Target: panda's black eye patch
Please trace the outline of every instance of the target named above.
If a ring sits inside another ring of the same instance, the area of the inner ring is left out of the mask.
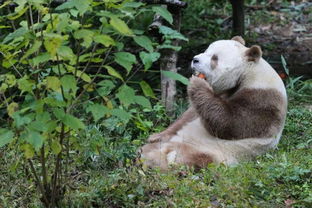
[[[218,56],[214,54],[211,59],[213,61],[218,61]]]

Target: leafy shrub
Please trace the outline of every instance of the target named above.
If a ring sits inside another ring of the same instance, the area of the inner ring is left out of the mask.
[[[137,112],[152,110],[149,98],[155,99],[156,97],[150,85],[143,79],[133,83],[132,78],[139,73],[146,73],[160,56],[159,49],[169,47],[172,39],[185,39],[181,34],[167,27],[161,27],[159,31],[165,35],[164,44],[155,43],[153,39],[149,38],[142,27],[157,13],[171,24],[173,16],[165,9],[158,6],[146,6],[142,3],[129,0],[121,1],[96,1],[88,0],[84,1],[76,0],[66,1],[55,8],[50,1],[43,0],[31,1],[22,0],[20,1],[6,1],[1,7],[1,26],[5,32],[1,34],[0,50],[2,70],[0,76],[0,83],[1,103],[0,110],[2,127],[0,131],[0,148],[7,144],[9,149],[23,154],[24,165],[30,172],[41,194],[41,201],[48,207],[57,205],[62,199],[68,185],[67,181],[70,174],[73,158],[80,152],[86,152],[81,134],[87,138],[93,152],[97,152],[97,147],[104,144],[109,134],[103,132],[110,132],[110,136],[115,134],[114,138],[132,140],[131,136],[126,134],[126,127],[135,126],[146,132],[150,130],[152,124],[145,121]],[[85,123],[102,123],[100,129],[92,128],[100,137],[87,137],[93,132],[86,130]],[[113,153],[115,160],[120,160],[118,154]],[[142,19],[143,24],[137,24]],[[138,95],[142,92],[145,96]]]

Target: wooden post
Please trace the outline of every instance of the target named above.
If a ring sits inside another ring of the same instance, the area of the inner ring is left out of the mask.
[[[169,116],[173,116],[174,114],[175,107],[176,85],[176,81],[163,75],[161,75],[161,100],[163,105],[164,105]],[[177,72],[178,51],[171,49],[163,49],[161,52],[160,66],[160,70],[166,71]],[[181,9],[179,8],[174,8],[169,6],[168,9],[172,14],[173,16],[173,21],[172,28],[175,30],[180,31],[181,23]],[[173,40],[172,43],[173,46],[179,46],[179,40]]]
[[[175,106],[176,84],[175,80],[173,80],[161,74],[161,99],[162,103],[165,107],[168,114],[170,116],[174,115]],[[139,0],[148,4],[161,4],[165,7],[167,7],[168,11],[172,14],[173,18],[173,24],[169,26],[176,31],[180,31],[181,23],[181,12],[182,8],[186,8],[188,3],[178,0]],[[162,49],[161,51],[160,66],[160,70],[166,71],[177,72],[177,68],[178,52],[172,49]],[[158,29],[163,23],[162,18],[158,15],[154,16],[154,21],[149,27],[150,33],[159,38],[160,42],[162,38],[161,34],[159,34]],[[179,46],[179,40],[173,40],[171,44],[174,46]]]
[[[233,25],[233,29],[232,34],[234,35],[238,35],[243,36],[244,34],[244,29],[245,31],[244,24],[244,0],[230,0],[230,2],[232,5],[232,11]]]

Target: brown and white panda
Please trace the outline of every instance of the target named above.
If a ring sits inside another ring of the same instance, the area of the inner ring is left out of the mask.
[[[213,162],[230,165],[238,163],[241,159],[246,159],[262,154],[277,145],[280,139],[284,125],[287,109],[287,96],[283,82],[275,71],[262,57],[262,52],[260,46],[245,47],[245,42],[241,37],[237,36],[229,40],[220,40],[212,43],[205,52],[195,56],[192,62],[192,68],[196,71],[205,74],[206,80],[194,76],[190,78],[190,83],[188,87],[188,95],[190,102],[190,107],[182,116],[165,130],[148,138],[148,143],[141,148],[141,159],[146,167],[159,167],[166,170],[171,164],[178,164],[199,167],[204,167]]]

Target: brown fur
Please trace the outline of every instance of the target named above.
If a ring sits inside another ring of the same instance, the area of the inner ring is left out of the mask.
[[[187,123],[194,120],[194,119],[198,117],[197,113],[196,112],[193,108],[189,108],[188,110],[181,115],[179,119],[178,119],[173,123],[165,130],[160,133],[151,135],[148,140],[150,142],[157,142],[162,141],[162,142],[166,141],[176,134],[177,131],[179,130]]]
[[[192,82],[188,89],[188,94],[194,109],[196,110],[208,132],[214,136],[224,139],[237,139],[261,137],[270,137],[275,136],[277,130],[283,125],[285,113],[285,101],[278,91],[271,89],[238,89],[233,95],[226,98],[214,94],[208,83],[200,79],[193,78]]]
[[[217,67],[218,63],[218,59],[217,55],[213,55],[211,59],[211,68],[214,69]]]
[[[170,164],[179,164],[202,168],[213,162],[224,162],[227,164],[233,164],[244,155],[249,156],[260,154],[264,151],[256,150],[259,146],[260,150],[263,146],[252,139],[250,140],[246,138],[255,138],[256,140],[267,141],[260,138],[274,139],[281,130],[283,126],[286,112],[287,101],[280,91],[271,88],[267,89],[258,89],[244,88],[244,77],[241,76],[235,87],[219,94],[215,93],[209,83],[203,79],[196,77],[191,77],[188,89],[188,95],[190,100],[191,106],[181,117],[161,133],[152,135],[148,140],[150,142],[155,142],[144,145],[141,149],[141,158],[146,166],[151,167],[159,167],[163,170],[169,169]],[[210,135],[203,135],[203,139],[200,134],[193,134],[188,127],[182,128],[191,121],[191,125],[199,125],[201,130],[207,133],[203,127],[213,136],[217,137],[217,143],[224,142],[226,149],[218,149]],[[247,61],[258,62],[262,55],[261,47],[257,46],[253,46],[245,51],[245,57]],[[214,55],[211,61],[211,65],[212,69],[216,68],[218,61],[218,57]],[[237,36],[232,39],[244,45],[246,43],[241,37]],[[182,133],[174,137],[180,129]],[[218,139],[233,140],[238,141],[223,141]],[[200,145],[208,145],[201,149]],[[271,148],[264,145],[263,149]],[[193,121],[198,118],[200,118],[201,125],[198,120]],[[204,142],[201,144],[201,138]],[[206,136],[208,143],[206,144]],[[256,146],[253,146],[254,141]]]
[[[151,143],[147,144],[142,147],[142,152],[143,152],[149,155],[144,155],[149,159],[144,162],[149,167],[159,167],[164,170],[168,168],[169,162],[167,159],[167,154],[173,151],[180,156],[176,158],[175,164],[182,164],[190,167],[203,168],[207,166],[208,164],[213,162],[213,157],[207,153],[201,152],[192,144],[172,142],[168,145],[165,146],[163,151],[160,150],[163,144],[159,142],[155,143]]]
[[[235,36],[230,40],[234,40],[242,44],[243,45],[245,45],[245,40],[240,36]]]
[[[261,46],[254,45],[246,51],[245,55],[247,56],[247,60],[249,61],[258,62],[262,55],[262,51],[260,47]]]

